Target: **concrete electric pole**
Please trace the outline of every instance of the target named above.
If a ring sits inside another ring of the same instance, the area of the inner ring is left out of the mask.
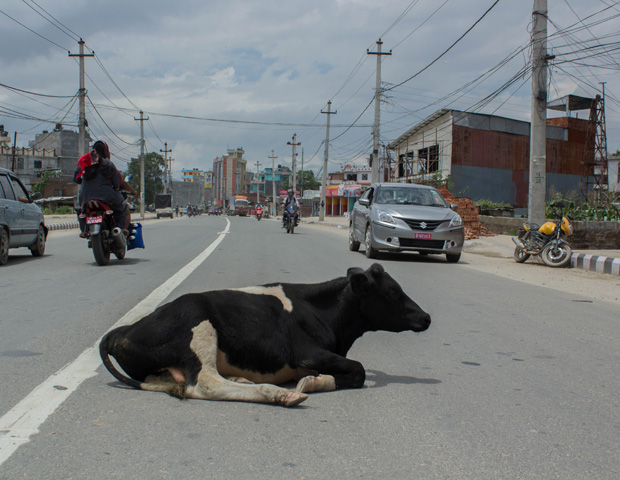
[[[144,176],[145,172],[145,152],[144,129],[144,121],[149,119],[144,117],[143,111],[140,111],[140,119],[133,118],[137,121],[140,121],[140,188],[140,215],[143,220],[145,216],[145,180]]]
[[[160,151],[161,152],[165,154],[165,193],[170,193],[170,187],[171,169],[169,169],[168,159],[167,154],[172,152],[172,150],[167,148],[167,142],[165,142],[165,146],[163,150],[161,148]]]
[[[534,0],[532,16],[532,66],[531,126],[530,141],[529,187],[528,198],[528,221],[539,224],[544,224],[546,197],[546,134],[547,102],[547,62],[549,58],[547,54],[547,0]]]
[[[301,144],[301,142],[295,143],[296,137],[296,133],[295,133],[292,138],[292,142],[287,142],[287,145],[292,145],[292,169],[293,183],[292,188],[296,196],[296,155],[297,157],[296,150],[296,146],[302,145]]]
[[[276,199],[275,176],[275,159],[279,157],[274,155],[274,151],[272,149],[272,153],[269,157],[272,161],[272,209],[271,216],[274,217],[276,216]]]
[[[329,149],[329,141],[330,119],[330,115],[337,114],[337,111],[331,112],[331,106],[332,102],[328,101],[328,107],[327,112],[320,112],[327,115],[326,130],[326,135],[324,152],[323,171],[321,189],[321,198],[319,216],[319,221],[324,221],[325,213],[326,196],[327,174],[328,155]]]
[[[84,57],[94,57],[94,52],[91,54],[84,54],[84,46],[85,42],[80,38],[79,45],[80,54],[71,54],[69,51],[69,57],[79,57],[80,82],[79,97],[79,115],[78,126],[79,130],[78,143],[78,160],[86,151],[86,126],[87,124],[85,116],[85,97],[86,93],[85,84],[85,66]]]
[[[391,51],[382,53],[381,48],[383,43],[380,38],[376,43],[377,45],[377,52],[371,52],[367,49],[367,54],[372,55],[377,55],[376,78],[375,101],[375,109],[373,135],[373,151],[371,161],[371,182],[374,183],[379,181],[379,152],[380,130],[380,111],[381,83],[381,60],[382,55],[392,55]]]

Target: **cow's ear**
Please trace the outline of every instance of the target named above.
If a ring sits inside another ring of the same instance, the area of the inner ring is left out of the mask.
[[[369,279],[366,274],[362,270],[362,273],[357,273],[350,276],[350,281],[352,289],[355,294],[362,295],[367,295],[370,290],[370,283]]]
[[[352,267],[347,270],[347,276],[350,277],[355,274],[364,273],[364,271],[362,268],[358,267]]]
[[[374,263],[369,269],[370,272],[375,278],[381,276],[385,271],[382,265],[378,263]]]

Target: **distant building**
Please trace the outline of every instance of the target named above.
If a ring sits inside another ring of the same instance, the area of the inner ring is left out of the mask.
[[[213,203],[221,206],[226,207],[229,198],[234,195],[248,195],[246,179],[247,163],[243,157],[244,151],[241,147],[236,149],[229,149],[226,155],[216,157],[213,162],[213,184],[212,193]]]

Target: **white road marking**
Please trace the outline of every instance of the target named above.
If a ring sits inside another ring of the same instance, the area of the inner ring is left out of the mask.
[[[101,364],[98,351],[99,338],[94,345],[88,348],[78,356],[76,360],[59,370],[38,386],[26,397],[0,418],[0,466],[22,445],[29,442],[31,436],[39,432],[39,427],[79,386],[84,381],[96,375],[96,371]],[[218,233],[218,238],[194,259],[163,284],[156,289],[112,326],[108,331],[120,326],[133,323],[144,316],[150,313],[201,264],[211,255],[229,232],[230,221],[226,219],[227,224],[224,231]]]

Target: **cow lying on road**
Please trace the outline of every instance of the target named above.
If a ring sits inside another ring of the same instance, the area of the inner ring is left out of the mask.
[[[355,340],[368,331],[425,331],[431,323],[430,316],[405,294],[397,282],[386,273],[380,264],[374,264],[367,270],[350,268],[346,276],[322,283],[312,284],[278,284],[187,294],[159,307],[152,313],[131,325],[119,327],[106,334],[100,343],[100,355],[105,366],[118,380],[137,389],[165,392],[176,397],[218,400],[233,400],[294,406],[305,400],[308,393],[346,388],[361,388],[365,380],[365,369],[359,362],[345,358]],[[295,390],[284,389],[275,385],[298,380]],[[114,357],[127,376],[117,370],[111,361],[110,355]]]

